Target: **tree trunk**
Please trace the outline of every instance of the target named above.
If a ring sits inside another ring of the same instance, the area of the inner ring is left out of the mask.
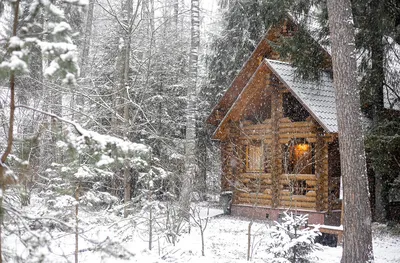
[[[124,137],[128,138],[129,132],[129,74],[130,56],[131,36],[133,28],[132,14],[133,4],[133,0],[127,0],[125,8],[126,12],[126,19],[128,27],[125,33],[124,43],[123,58],[123,67],[121,71],[122,75],[120,81],[120,86],[121,96],[124,98],[123,103],[123,115],[124,121],[123,130],[124,128],[123,135]],[[125,202],[124,211],[124,217],[127,217],[128,213],[128,209],[127,205],[131,199],[131,176],[129,164],[128,159],[124,163],[124,204]]]
[[[87,73],[87,67],[88,63],[90,46],[92,31],[93,18],[94,8],[94,1],[96,0],[90,0],[89,2],[87,14],[86,18],[85,29],[84,35],[82,52],[80,64],[81,76],[83,78],[85,78]]]
[[[79,198],[80,185],[78,181],[78,184],[75,190],[75,198],[76,202],[75,209],[75,256],[75,263],[77,263],[79,262],[78,258],[79,248],[79,219],[78,215],[79,211]]]
[[[371,90],[370,92],[372,105],[372,116],[373,120],[372,125],[372,130],[375,130],[379,126],[382,119],[382,114],[384,106],[384,97],[383,86],[385,81],[384,64],[384,47],[382,42],[383,36],[377,31],[373,36],[375,41],[371,47],[371,81],[369,82]],[[384,192],[386,181],[383,174],[378,167],[381,165],[372,163],[372,167],[374,168],[375,182],[375,220],[382,223],[386,221],[386,209],[388,201]]]
[[[89,67],[86,65],[88,65],[90,46],[92,34],[93,17],[94,11],[94,0],[90,0],[88,6],[85,25],[84,34],[83,44],[82,49],[82,53],[80,59],[80,68],[81,86],[85,86],[89,84],[89,81],[86,79]],[[84,98],[79,92],[75,92],[72,96],[74,96],[71,103],[75,104],[75,102],[78,107],[82,108],[85,103]],[[75,115],[74,111],[72,113],[72,119]],[[73,108],[75,108],[75,105],[72,105]],[[75,91],[78,87],[75,87]]]
[[[366,169],[365,154],[361,120],[360,99],[359,91],[357,87],[356,73],[355,44],[353,22],[350,0],[328,0],[327,2],[331,41],[332,47],[332,55],[334,79],[334,83],[336,91],[336,105],[338,118],[341,165],[343,179],[344,199],[344,240],[342,262],[346,263],[361,262],[368,262],[373,259],[371,227],[371,212],[369,202],[368,185],[368,181]]]
[[[204,199],[207,192],[207,186],[206,182],[207,176],[207,133],[205,128],[200,125],[197,125],[197,133],[196,131],[197,137],[196,147],[197,157],[197,166],[196,185],[197,190],[203,195],[202,198]],[[202,123],[202,119],[200,118],[199,117],[198,123]]]
[[[190,198],[193,187],[193,182],[196,170],[195,155],[195,149],[196,145],[195,141],[196,131],[196,94],[198,63],[199,35],[199,0],[191,0],[191,45],[189,67],[189,84],[187,88],[187,110],[186,131],[185,154],[185,172],[182,179],[182,186],[180,199],[182,212],[187,219],[189,219],[190,207]]]
[[[10,73],[10,115],[8,131],[7,145],[5,150],[0,159],[1,163],[0,168],[0,186],[1,184],[0,193],[0,263],[4,262],[3,261],[2,246],[1,239],[3,220],[4,213],[3,208],[3,195],[5,194],[6,184],[5,175],[6,169],[4,165],[3,165],[6,161],[12,149],[13,139],[15,107],[15,75],[12,70]],[[14,15],[12,37],[17,35],[18,22],[19,14],[19,7],[20,1],[18,0],[14,2]]]

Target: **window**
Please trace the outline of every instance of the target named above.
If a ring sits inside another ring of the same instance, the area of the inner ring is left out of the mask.
[[[256,101],[251,101],[253,102],[248,105],[247,104],[244,114],[244,119],[252,121],[253,124],[261,123],[265,120],[271,118],[271,97],[269,94],[265,94],[265,92],[262,92],[258,97]]]
[[[289,144],[284,146],[283,168],[286,174],[314,174],[314,160],[313,145],[308,143],[304,140],[292,140]]]
[[[262,172],[264,169],[264,156],[262,144],[260,141],[253,141],[247,145],[246,148],[246,172]]]
[[[296,122],[306,121],[306,119],[310,116],[308,112],[295,97],[293,97],[291,93],[284,93],[283,96],[283,115],[291,120],[291,121]]]
[[[307,184],[306,180],[291,180],[291,182],[293,190],[293,195],[306,195],[307,191]]]
[[[314,186],[307,184],[307,180],[305,179],[300,179],[296,178],[296,175],[287,175],[287,180],[283,181],[283,186],[282,190],[288,192],[292,195],[299,195],[306,196],[308,192],[312,191],[316,191],[315,190]]]

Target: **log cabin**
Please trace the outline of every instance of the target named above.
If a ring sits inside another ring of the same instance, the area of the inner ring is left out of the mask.
[[[338,131],[334,90],[332,76],[329,70],[331,66],[331,58],[328,51],[322,46],[327,71],[321,72],[320,81],[306,81],[296,76],[296,68],[280,56],[274,46],[279,43],[281,37],[291,37],[297,26],[293,19],[288,18],[277,26],[270,28],[240,71],[229,88],[214,108],[207,121],[216,128],[212,139],[220,141],[222,170],[221,181],[221,190],[233,192],[231,214],[261,219],[278,220],[283,211],[292,211],[296,213],[308,213],[310,224],[340,225],[341,211],[340,186],[340,161],[338,141]]]

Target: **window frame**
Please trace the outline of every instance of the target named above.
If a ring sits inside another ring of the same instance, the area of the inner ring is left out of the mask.
[[[245,160],[245,172],[248,173],[264,173],[266,169],[265,166],[266,158],[265,149],[265,145],[263,141],[261,140],[253,140],[246,143]],[[251,164],[255,161],[254,154],[258,155],[257,160],[258,158],[257,164]],[[251,153],[251,151],[253,151],[257,148],[256,153]]]
[[[289,143],[283,145],[283,155],[282,166],[284,173],[289,174],[311,174],[315,175],[315,143],[310,143],[305,139],[291,139]],[[296,160],[295,157],[295,147],[302,144],[307,144],[310,148],[309,152],[309,156],[305,162],[306,163],[304,167],[298,167],[300,161],[305,161],[300,158]]]

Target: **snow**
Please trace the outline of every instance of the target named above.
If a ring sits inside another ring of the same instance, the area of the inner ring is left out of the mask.
[[[89,4],[89,1],[87,0],[62,0],[65,2],[71,4],[73,4],[81,6],[85,6]]]
[[[21,71],[25,73],[28,72],[28,67],[25,61],[22,60],[24,54],[20,51],[13,51],[9,60],[10,61],[5,61],[1,62],[0,67],[0,69],[4,69],[14,71]]]
[[[58,23],[54,26],[52,34],[54,34],[54,35],[68,31],[72,31],[72,30],[71,26],[67,23],[63,21],[63,22]]]
[[[215,208],[199,207],[202,220],[209,214],[209,222],[204,232],[205,238],[205,257],[201,256],[201,240],[199,227],[193,223],[189,234],[187,225],[182,228],[178,236],[178,240],[175,246],[167,242],[165,233],[156,227],[163,223],[166,218],[158,217],[154,228],[152,250],[148,250],[148,214],[138,211],[127,218],[123,218],[115,214],[114,210],[91,211],[82,206],[79,211],[80,226],[79,247],[79,262],[133,262],[164,263],[169,262],[182,263],[193,262],[224,263],[246,263],[249,219],[223,215],[221,209]],[[20,262],[31,257],[40,255],[44,257],[43,262],[73,262],[74,257],[75,237],[74,232],[69,232],[56,227],[49,232],[40,231],[42,225],[37,222],[30,224],[30,230],[20,239],[15,231],[4,237],[5,251],[20,257]],[[391,234],[384,225],[374,225],[374,248],[375,262],[382,263],[400,262],[400,255],[398,251],[400,244],[400,236]],[[251,262],[274,262],[270,255],[265,249],[267,242],[266,234],[272,222],[266,221],[254,221],[251,230]],[[342,248],[322,247],[322,250],[313,252],[314,262],[339,263],[341,258]],[[62,196],[53,201],[55,207],[62,208],[64,214],[70,217],[69,222],[65,222],[65,227],[74,225],[75,220],[73,211],[76,200],[70,196]],[[34,216],[43,215],[45,211],[42,199],[35,194],[32,198],[31,206],[24,208],[25,212]],[[48,244],[37,247],[26,246],[34,237],[39,242]],[[101,197],[91,193],[87,196],[98,202],[103,201]],[[9,229],[19,229],[16,225],[10,225]],[[115,202],[112,198],[103,202]]]
[[[9,48],[14,49],[18,49],[23,48],[24,44],[24,43],[19,37],[15,36],[14,36],[10,38],[9,43]]]
[[[56,71],[60,69],[60,67],[58,63],[56,63],[58,62],[54,60],[52,61],[51,61],[50,65],[46,68],[44,74],[47,76],[52,76]]]
[[[114,159],[106,155],[101,155],[100,159],[96,164],[96,166],[101,166],[111,164],[115,161]]]

